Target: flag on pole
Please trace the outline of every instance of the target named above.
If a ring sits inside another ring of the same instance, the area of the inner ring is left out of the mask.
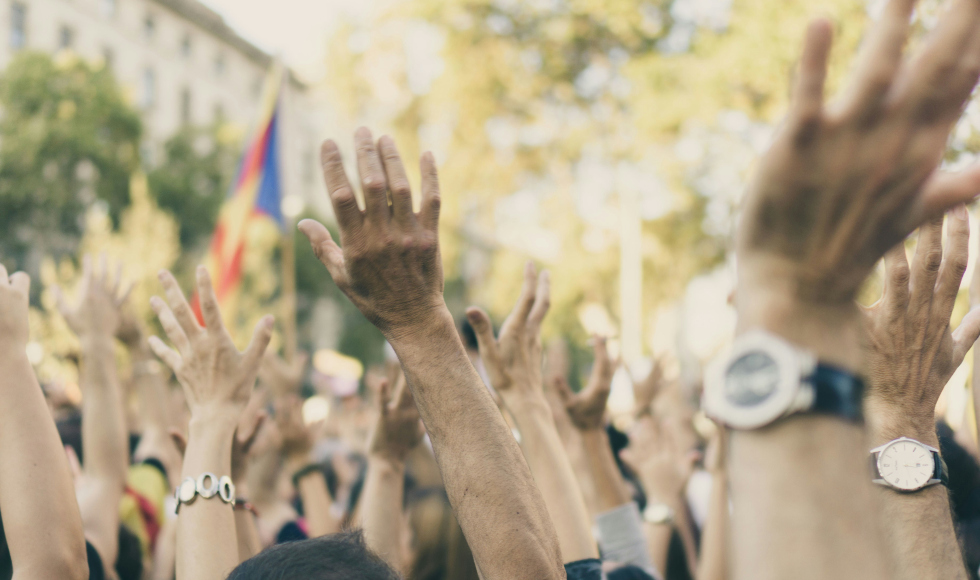
[[[212,278],[216,296],[226,316],[233,315],[235,299],[242,280],[242,268],[248,228],[256,220],[270,220],[281,228],[286,228],[281,209],[282,190],[279,153],[280,107],[283,78],[283,67],[277,62],[270,71],[265,83],[258,121],[245,149],[228,197],[221,208],[209,250],[204,262]],[[199,302],[195,293],[192,305],[197,316],[202,321]]]

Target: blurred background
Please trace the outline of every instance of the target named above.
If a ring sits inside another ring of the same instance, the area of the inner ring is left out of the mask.
[[[202,263],[245,148],[257,128],[264,85],[275,62],[287,67],[280,100],[281,207],[287,229],[256,219],[247,226],[240,291],[231,323],[240,339],[266,311],[297,320],[295,339],[319,361],[337,361],[336,352],[370,365],[385,359],[384,339],[340,294],[292,224],[307,216],[334,223],[319,170],[318,149],[322,138],[336,138],[350,162],[353,130],[362,124],[395,137],[417,185],[419,154],[431,149],[440,167],[443,196],[442,236],[447,302],[458,317],[468,304],[485,305],[499,325],[514,300],[526,259],[552,271],[552,310],[544,336],[568,341],[574,365],[586,364],[586,340],[593,332],[613,337],[612,349],[640,375],[652,356],[671,355],[681,375],[693,377],[733,333],[731,241],[741,192],[758,154],[764,151],[784,108],[806,20],[819,14],[832,18],[837,31],[831,87],[839,86],[868,22],[884,3],[875,0],[449,0],[1,0],[0,16],[0,259],[34,276],[31,357],[44,381],[63,381],[66,392],[77,392],[73,339],[54,309],[53,284],[73,288],[83,252],[104,252],[124,262],[126,278],[137,283],[133,301],[141,316],[152,325],[147,298],[160,292],[155,273],[169,267],[189,289],[194,265]],[[972,102],[950,145],[947,163],[954,168],[970,162],[979,148],[980,109]],[[961,369],[947,398],[954,427],[962,417],[967,369]],[[924,0],[915,16],[918,34],[932,27],[940,2]],[[620,377],[610,406],[631,407],[630,381]],[[873,301],[881,287],[871,279],[865,297]],[[954,322],[966,309],[965,291]]]

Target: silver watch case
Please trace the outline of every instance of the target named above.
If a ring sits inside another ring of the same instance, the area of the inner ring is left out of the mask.
[[[873,449],[869,451],[875,458],[875,463],[879,474],[882,473],[881,458],[885,450],[890,447],[899,443],[910,442],[920,446],[932,453],[939,454],[939,450],[914,439],[906,437],[900,437]],[[899,491],[906,492],[915,492],[933,485],[941,484],[942,480],[938,478],[932,478],[922,485],[916,488],[911,489],[901,488],[890,483],[883,478],[877,478],[872,480],[873,483]],[[932,455],[935,462],[936,455]],[[933,473],[935,473],[935,464],[933,468]]]
[[[730,351],[716,359],[706,371],[703,406],[707,415],[734,429],[748,430],[763,427],[785,416],[811,408],[814,401],[814,388],[808,380],[816,368],[816,358],[810,353],[797,348],[785,340],[773,334],[760,330],[753,330],[737,338]],[[740,405],[730,401],[726,395],[726,383],[731,367],[746,356],[753,353],[761,353],[773,360],[778,370],[778,381],[776,387],[764,400],[752,405]]]

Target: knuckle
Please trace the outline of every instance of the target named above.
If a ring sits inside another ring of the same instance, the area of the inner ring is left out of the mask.
[[[399,179],[391,183],[390,188],[393,195],[398,197],[409,198],[411,197],[411,190],[410,185],[407,180]]]
[[[386,186],[384,179],[377,175],[370,174],[364,177],[362,181],[363,187],[368,191],[374,193],[385,192]]]
[[[938,272],[942,264],[943,258],[942,249],[928,249],[924,256],[923,263],[924,268],[929,272]]]

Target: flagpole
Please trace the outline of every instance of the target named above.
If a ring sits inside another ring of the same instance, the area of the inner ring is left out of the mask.
[[[298,349],[296,299],[296,279],[294,235],[295,227],[293,216],[283,215],[286,227],[281,240],[282,292],[282,314],[283,350],[284,358],[287,363],[292,363],[296,356]],[[284,134],[288,126],[286,112],[290,94],[288,67],[282,66],[282,73],[280,103],[280,134]],[[283,172],[281,182],[285,191],[287,179],[288,172]],[[279,200],[287,198],[284,190]],[[280,142],[279,146],[281,155],[284,143]],[[280,155],[280,159],[285,161],[285,157]]]
[[[294,237],[292,233],[292,220],[289,221],[287,229],[282,238],[281,250],[282,272],[282,325],[284,348],[284,357],[287,362],[291,363],[295,358],[298,350],[296,309],[295,249],[294,244]]]

